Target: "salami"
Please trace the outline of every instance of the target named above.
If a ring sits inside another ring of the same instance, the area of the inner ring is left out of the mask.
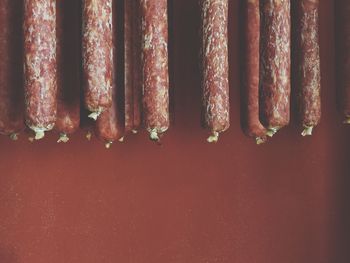
[[[22,28],[22,17],[21,8],[19,8],[19,1],[7,0],[0,1],[0,22],[1,26],[0,35],[0,106],[0,134],[6,135],[16,141],[18,133],[24,129],[24,115],[23,82],[23,59],[22,52],[18,52],[18,50],[22,50],[22,44],[23,44],[21,36]]]
[[[337,49],[339,52],[337,55],[337,62],[338,66],[337,70],[338,78],[338,106],[340,111],[343,116],[345,124],[350,124],[350,59],[350,1],[346,0],[335,1],[336,7],[337,31]]]
[[[267,131],[260,121],[259,116],[259,62],[260,24],[259,0],[246,0],[244,7],[245,14],[244,27],[244,35],[245,41],[244,43],[245,53],[244,88],[243,95],[244,99],[242,104],[244,115],[244,130],[247,135],[256,139],[256,143],[260,144],[266,141],[266,133]]]
[[[263,123],[268,129],[268,135],[271,136],[281,128],[289,124],[290,116],[290,29],[290,0],[261,0],[261,24],[260,61],[260,89],[261,95],[260,102],[260,111]]]
[[[112,87],[112,105],[101,113],[95,124],[95,130],[97,137],[105,142],[106,148],[110,148],[113,142],[118,140],[123,142],[124,128],[124,119],[122,116],[122,111],[120,105],[120,93],[123,79],[116,77],[121,75],[123,71],[122,62],[122,39],[122,26],[120,17],[116,18],[118,13],[119,3],[117,6],[117,0],[113,0],[113,21],[112,48],[112,77],[111,81]]]
[[[297,3],[298,19],[296,20],[297,36],[297,49],[299,53],[298,60],[298,92],[297,96],[299,113],[299,118],[304,129],[302,133],[303,136],[312,135],[313,128],[319,123],[321,116],[321,98],[320,63],[319,45],[318,14],[319,0],[299,0]]]
[[[111,145],[117,140],[121,142],[123,141],[124,129],[118,105],[118,95],[116,84],[117,83],[113,82],[112,95],[113,93],[112,100],[112,106],[100,114],[100,115],[96,122],[95,127],[95,131],[98,138],[105,142],[106,148],[110,148]],[[92,135],[87,135],[89,141]]]
[[[134,16],[132,32],[133,32],[133,44],[132,42],[133,48],[133,128],[132,132],[136,134],[142,123],[141,113],[142,103],[141,104],[142,96],[142,83],[141,52],[141,35],[140,28],[141,26],[139,5],[137,4],[138,0],[133,1],[133,12]]]
[[[130,132],[136,133],[141,124],[141,97],[142,93],[141,72],[141,58],[140,49],[141,45],[140,32],[139,5],[137,4],[137,0],[124,0],[124,47],[125,75],[124,73],[125,81],[125,132]]]
[[[83,17],[82,38],[83,60],[83,74],[84,96],[85,105],[89,111],[91,111],[90,117],[96,120],[100,113],[111,106],[112,102],[112,66],[113,62],[112,45],[112,0],[83,0]]]
[[[218,142],[219,133],[226,131],[229,127],[229,106],[228,57],[228,37],[227,33],[228,21],[228,0],[200,0],[200,4],[202,21],[201,31],[202,39],[202,69],[203,109],[204,125],[210,130],[211,134],[207,140],[209,142]]]
[[[129,132],[133,130],[134,114],[134,101],[133,93],[134,95],[133,86],[133,77],[134,79],[133,70],[133,25],[136,18],[134,15],[134,6],[135,0],[124,0],[124,72],[125,104],[125,133]]]
[[[56,60],[56,0],[24,0],[24,78],[25,100],[26,107],[25,110],[25,119],[27,126],[35,132],[35,139],[40,139],[44,137],[44,132],[51,130],[54,126],[56,120],[57,108],[57,91]]]
[[[142,26],[141,30],[142,34],[142,62],[143,84],[143,114],[145,127],[150,134],[150,139],[159,141],[159,135],[165,132],[169,127],[170,122],[169,113],[169,83],[168,60],[168,28],[167,5],[167,0],[140,0],[140,9],[142,22]]]
[[[59,142],[67,142],[69,139],[68,135],[73,133],[79,128],[80,120],[80,57],[80,19],[81,17],[79,13],[80,8],[79,1],[75,0],[61,0],[57,2],[57,62],[58,68],[57,75],[58,97],[58,103],[57,118],[55,128],[60,134]]]

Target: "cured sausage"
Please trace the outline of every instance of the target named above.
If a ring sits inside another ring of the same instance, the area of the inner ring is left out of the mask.
[[[244,99],[243,101],[244,123],[243,127],[246,134],[247,135],[256,139],[256,143],[260,144],[266,141],[266,133],[267,131],[260,121],[259,116],[259,63],[260,25],[260,17],[259,0],[245,0],[244,13],[245,18],[244,23],[244,37],[245,41],[244,43],[245,53],[244,88],[243,95]]]
[[[335,1],[336,6],[337,32],[337,49],[339,52],[337,55],[337,62],[338,66],[337,70],[338,78],[338,106],[341,113],[344,117],[344,123],[350,124],[350,59],[350,1],[346,0]]]
[[[167,0],[140,0],[140,8],[142,23],[142,62],[143,84],[143,114],[145,127],[150,134],[150,139],[159,141],[159,135],[165,132],[169,127],[170,122],[169,113],[169,84],[168,61],[168,28],[167,5]]]
[[[124,71],[125,105],[125,133],[129,132],[133,130],[134,114],[134,101],[133,80],[134,80],[133,69],[134,64],[133,57],[133,33],[134,21],[136,18],[134,15],[134,0],[130,1],[131,0],[124,0]]]
[[[268,129],[268,135],[271,136],[281,128],[289,124],[290,118],[290,55],[290,0],[261,0],[261,24],[260,63],[260,89],[261,95],[260,102],[260,110],[263,123]]]
[[[0,35],[0,107],[0,134],[6,135],[15,140],[17,139],[17,134],[24,129],[24,109],[23,86],[23,59],[22,52],[17,51],[22,49],[23,44],[21,36],[23,17],[22,13],[21,2],[12,0],[2,0],[0,3],[0,22],[1,26]]]
[[[134,47],[133,56],[133,73],[134,77],[133,79],[134,101],[134,121],[132,133],[136,133],[141,126],[142,120],[142,112],[141,114],[142,104],[141,102],[142,98],[142,83],[141,52],[141,27],[140,10],[139,6],[135,0],[134,3],[134,11],[135,17],[134,15],[133,32],[133,49]]]
[[[116,84],[117,83],[113,82],[112,94],[113,94],[112,106],[107,109],[101,113],[95,124],[95,131],[98,138],[105,142],[106,148],[110,148],[114,141],[118,141],[122,142],[124,133],[123,121],[120,115],[118,104],[118,94]],[[89,141],[92,135],[87,135]]]
[[[79,0],[61,0],[57,2],[57,24],[56,28],[57,32],[57,61],[58,69],[57,73],[58,99],[58,103],[57,118],[55,128],[60,134],[59,142],[67,142],[69,139],[68,135],[73,133],[79,128],[80,120],[80,64],[79,62],[81,58],[80,53],[80,11],[79,13],[80,7]]]
[[[26,107],[25,110],[25,119],[27,126],[35,132],[35,139],[40,139],[44,137],[44,132],[52,129],[56,121],[57,107],[57,95],[56,54],[56,0],[24,0],[24,78],[25,100]]]
[[[112,68],[113,62],[112,45],[112,0],[83,0],[83,19],[82,38],[83,60],[83,74],[84,96],[85,105],[89,111],[91,111],[90,117],[96,120],[100,113],[112,105]]]
[[[297,98],[298,102],[299,118],[304,129],[302,133],[303,136],[312,135],[312,130],[319,122],[321,118],[321,88],[320,65],[319,43],[318,16],[319,0],[299,0],[297,3],[297,8],[298,18],[296,22],[297,32],[297,50],[299,51],[298,62],[298,91]]]
[[[229,127],[230,123],[229,118],[229,105],[228,56],[228,37],[227,33],[228,21],[228,0],[200,0],[201,15],[202,23],[201,29],[202,41],[202,69],[203,109],[204,125],[210,130],[211,134],[207,141],[210,142],[218,142],[219,133],[226,131]]]
[[[124,0],[124,47],[125,75],[124,73],[125,81],[125,132],[131,132],[136,133],[141,124],[141,91],[142,86],[141,81],[141,66],[140,68],[141,61],[140,46],[141,48],[140,37],[139,5],[137,4],[137,0]]]
[[[133,44],[132,42],[133,48],[133,128],[132,132],[136,134],[142,123],[141,111],[142,107],[141,99],[142,101],[142,78],[141,73],[142,75],[141,60],[141,35],[140,28],[141,26],[139,5],[137,4],[138,0],[133,1],[133,11],[134,16],[132,32],[133,32]]]
[[[101,113],[95,124],[95,132],[98,138],[104,141],[106,148],[110,148],[110,147],[115,140],[123,141],[124,129],[124,118],[122,117],[122,113],[120,105],[120,94],[122,83],[123,78],[117,78],[123,73],[122,58],[123,45],[122,28],[121,17],[117,16],[119,13],[119,0],[113,0],[113,20],[112,49],[112,83],[112,105]]]

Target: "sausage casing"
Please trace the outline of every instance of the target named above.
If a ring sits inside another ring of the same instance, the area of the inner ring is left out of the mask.
[[[290,118],[290,66],[291,62],[290,55],[290,33],[291,29],[290,20],[290,0],[261,0],[260,10],[261,12],[261,29],[260,58],[260,89],[261,95],[260,102],[260,111],[263,123],[269,130],[268,134],[272,136],[279,129],[289,124]]]
[[[24,79],[25,101],[25,119],[27,126],[33,130],[36,134],[35,138],[40,139],[44,137],[44,132],[52,129],[55,125],[57,112],[57,78],[56,69],[57,65],[56,56],[56,0],[24,0]]]
[[[297,52],[299,52],[298,59],[298,76],[297,95],[299,115],[300,122],[304,129],[302,133],[303,136],[312,134],[313,127],[315,127],[319,122],[321,118],[321,87],[319,41],[319,22],[318,17],[319,0],[297,0],[297,18],[296,22],[297,32]]]
[[[84,97],[85,105],[88,110],[92,112],[89,117],[90,117],[96,120],[100,113],[112,105],[112,92],[113,42],[112,38],[113,33],[112,24],[112,0],[83,0],[83,15],[82,40],[83,64],[83,75]]]
[[[168,61],[168,25],[167,0],[140,0],[140,11],[142,22],[141,33],[142,31],[142,48],[141,46],[142,58],[143,88],[143,114],[145,127],[150,134],[151,140],[159,140],[159,135],[165,132],[169,127],[170,122],[169,113],[169,84]]]
[[[230,124],[229,105],[228,56],[228,0],[201,0],[200,5],[202,17],[202,26],[201,30],[202,40],[202,48],[201,52],[202,60],[202,75],[203,109],[204,125],[209,129],[212,134],[208,139],[209,142],[216,142],[220,133],[228,129]]]

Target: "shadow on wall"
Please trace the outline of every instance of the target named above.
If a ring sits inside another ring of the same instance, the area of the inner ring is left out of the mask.
[[[334,203],[336,205],[335,220],[335,232],[334,234],[335,238],[333,246],[334,246],[334,262],[345,263],[350,262],[350,249],[349,251],[350,243],[350,149],[350,140],[349,135],[350,131],[350,127],[348,127],[343,129],[344,137],[342,137],[347,139],[341,143],[343,144],[339,146],[337,156],[338,168],[339,170],[335,173],[336,177],[336,181],[334,189],[335,198]],[[342,75],[348,75],[350,72],[344,72],[342,65],[344,62],[344,51],[349,49],[349,43],[345,42],[346,37],[344,36],[343,27],[344,23],[342,19],[348,16],[347,10],[344,10],[344,3],[349,0],[337,0],[335,3],[335,23],[334,27],[336,39],[335,48],[336,62],[335,75],[338,99],[340,98],[339,88],[342,81]],[[347,41],[349,41],[349,36],[347,36]]]

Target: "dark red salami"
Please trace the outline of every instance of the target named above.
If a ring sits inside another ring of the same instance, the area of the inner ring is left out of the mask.
[[[338,106],[341,113],[344,119],[344,123],[350,124],[350,14],[350,1],[346,0],[335,0],[336,8],[336,13],[337,25],[336,29],[337,37],[337,70],[338,84],[337,82],[338,90]]]
[[[114,81],[112,91],[113,95],[112,98],[112,106],[107,109],[103,112],[100,115],[96,122],[95,127],[95,132],[98,138],[105,142],[106,148],[110,148],[113,142],[118,140],[123,142],[124,130],[123,119],[121,118],[119,109],[118,104],[118,94],[116,84]],[[91,137],[89,134],[87,137],[89,140],[88,136]]]
[[[141,30],[142,34],[142,61],[143,83],[143,114],[145,127],[150,134],[150,139],[159,141],[159,135],[165,132],[169,127],[170,122],[169,113],[169,85],[168,62],[168,27],[167,4],[167,0],[140,0],[140,10],[142,21],[142,26]]]
[[[44,132],[52,129],[56,121],[57,107],[56,51],[56,0],[24,0],[24,82],[26,109],[25,110],[25,119],[27,126],[36,133],[35,139],[40,139],[44,137]]]
[[[124,119],[122,115],[123,111],[121,110],[120,103],[120,92],[123,85],[122,78],[117,78],[123,73],[122,59],[123,43],[122,30],[121,17],[118,16],[120,7],[119,0],[113,0],[113,19],[112,50],[112,77],[111,81],[112,87],[112,105],[101,113],[95,124],[95,132],[98,138],[105,142],[106,148],[110,148],[113,142],[118,140],[123,142],[124,130]],[[86,137],[89,139],[89,136]]]
[[[212,132],[207,142],[217,142],[220,133],[226,131],[229,127],[230,123],[229,116],[229,105],[228,56],[228,37],[227,33],[228,21],[228,0],[200,0],[200,5],[202,17],[202,26],[201,30],[202,44],[202,74],[203,104],[203,109],[204,125]]]
[[[243,120],[244,124],[243,127],[246,134],[247,135],[256,139],[256,143],[260,144],[266,141],[266,128],[261,123],[259,117],[259,63],[260,25],[260,17],[259,0],[246,0],[244,7],[245,14],[244,27],[244,39],[245,37],[244,45],[245,53],[244,85],[243,96],[244,98],[242,107],[243,107],[244,116]]]
[[[133,123],[134,117],[133,110],[134,112],[133,81],[134,76],[133,73],[133,25],[136,18],[134,12],[134,1],[128,0],[124,0],[124,71],[125,105],[125,133],[129,132],[133,130]]]
[[[298,72],[298,83],[297,87],[298,91],[297,97],[299,113],[299,118],[304,129],[302,133],[303,136],[312,135],[312,130],[319,122],[321,118],[321,88],[320,65],[319,42],[319,23],[318,16],[319,0],[298,0],[297,5],[297,18],[296,22],[297,36],[297,45],[296,49],[298,53],[299,51],[297,68]]]
[[[133,44],[132,42],[133,48],[133,129],[133,133],[137,132],[141,125],[142,120],[141,116],[142,102],[141,104],[142,96],[142,78],[141,55],[141,35],[140,29],[141,25],[140,16],[140,11],[138,3],[138,0],[133,0],[133,12],[134,16],[133,25],[132,32],[133,30]]]
[[[124,52],[125,70],[124,74],[125,80],[125,132],[131,132],[136,133],[141,124],[141,97],[142,93],[141,70],[141,56],[140,49],[141,45],[140,30],[140,17],[138,0],[124,0]]]
[[[141,27],[140,10],[140,6],[137,4],[138,0],[134,1],[134,21],[132,30],[133,30],[133,69],[133,73],[134,77],[133,79],[134,101],[134,116],[133,133],[136,133],[140,129],[142,121],[142,112],[141,114],[142,106],[141,102],[142,98],[142,79],[141,56]]]
[[[83,0],[83,20],[82,37],[83,59],[83,74],[84,96],[85,105],[88,110],[92,112],[89,117],[90,117],[96,120],[100,113],[111,106],[112,102],[112,66],[113,62],[112,53],[113,48],[112,39],[112,0]]]
[[[290,118],[290,32],[291,28],[290,23],[290,0],[261,0],[261,29],[260,58],[260,87],[261,91],[260,106],[260,110],[263,123],[268,129],[268,135],[271,136],[281,128],[289,124]]]
[[[24,129],[24,112],[23,83],[23,57],[21,52],[23,44],[21,36],[22,28],[22,20],[23,16],[21,12],[22,10],[20,1],[8,0],[2,0],[0,3],[0,23],[1,27],[0,34],[0,106],[0,134],[6,135],[15,140],[17,139],[17,135]]]
[[[57,75],[58,97],[58,101],[57,118],[55,128],[60,134],[59,142],[67,142],[69,139],[68,135],[73,133],[79,128],[80,120],[80,54],[80,12],[80,5],[78,0],[61,0],[57,2],[57,62],[58,68]]]

